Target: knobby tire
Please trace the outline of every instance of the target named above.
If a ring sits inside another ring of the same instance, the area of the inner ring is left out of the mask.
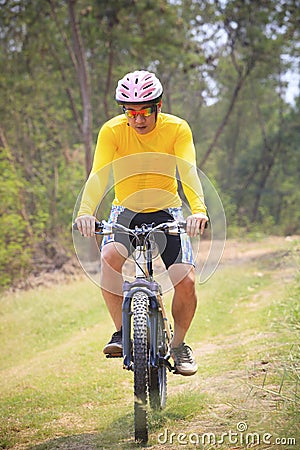
[[[148,297],[144,292],[138,291],[133,296],[133,328],[134,362],[134,412],[135,434],[135,440],[144,443],[148,441],[148,426],[147,407],[148,385],[148,331]]]

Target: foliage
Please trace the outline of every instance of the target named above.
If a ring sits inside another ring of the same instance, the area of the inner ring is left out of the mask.
[[[67,250],[71,245],[69,229],[73,206],[90,167],[93,145],[102,122],[120,112],[113,99],[116,82],[126,71],[144,68],[157,72],[164,85],[164,110],[184,117],[192,127],[200,168],[211,178],[215,180],[230,216],[229,224],[250,228],[254,224],[279,233],[299,233],[299,193],[295,188],[298,182],[299,160],[297,156],[299,129],[299,92],[294,104],[286,102],[287,74],[296,73],[299,59],[299,30],[297,26],[297,2],[276,0],[246,2],[238,0],[196,2],[192,0],[120,0],[114,1],[46,0],[42,9],[38,0],[24,1],[0,0],[0,64],[6,69],[0,73],[0,85],[2,104],[0,114],[1,132],[0,149],[10,149],[10,156],[1,160],[1,166],[11,174],[2,180],[2,188],[8,195],[0,209],[6,217],[1,224],[2,266],[1,284],[10,283],[29,261],[34,248],[50,240],[58,241]],[[24,230],[13,236],[6,229],[20,213],[21,209]]]
[[[0,160],[2,172],[2,176],[0,182],[0,195],[2,199],[6,199],[0,205],[1,220],[0,225],[0,286],[4,286],[13,282],[21,276],[26,274],[26,268],[31,257],[31,251],[28,226],[22,213],[22,199],[19,194],[24,188],[25,184],[12,169],[12,165],[4,149],[0,149]]]

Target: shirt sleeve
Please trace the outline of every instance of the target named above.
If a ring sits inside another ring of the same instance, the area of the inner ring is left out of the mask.
[[[94,215],[95,211],[105,192],[111,168],[111,165],[117,145],[113,130],[106,123],[101,129],[98,136],[94,157],[92,169],[84,188],[78,215],[79,216],[86,215],[84,214]]]
[[[191,208],[192,214],[199,213],[206,214],[206,207],[204,201],[204,196],[202,186],[197,171],[195,152],[195,149],[191,130],[187,122],[183,121],[179,128],[174,147],[175,151],[177,167],[184,192]]]

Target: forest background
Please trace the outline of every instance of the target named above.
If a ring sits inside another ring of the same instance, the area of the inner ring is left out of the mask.
[[[230,236],[256,232],[270,234],[298,234],[300,221],[299,158],[299,68],[300,38],[299,17],[300,5],[297,0],[210,0],[206,1],[174,0],[0,0],[0,99],[0,161],[1,169],[0,192],[0,286],[5,287],[15,284],[29,273],[52,267],[60,268],[72,255],[71,223],[74,205],[90,169],[97,135],[102,123],[121,111],[114,101],[116,81],[129,71],[141,68],[156,72],[164,86],[164,111],[186,118],[192,128],[197,154],[198,166],[212,181],[223,202]]]

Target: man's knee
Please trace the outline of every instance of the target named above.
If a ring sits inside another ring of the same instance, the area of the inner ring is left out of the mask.
[[[116,295],[122,295],[122,267],[126,259],[123,254],[118,251],[117,247],[113,244],[107,244],[102,248],[101,255],[101,259],[100,282],[101,288],[105,291],[109,292]]]
[[[111,269],[115,270],[120,271],[127,257],[126,250],[122,244],[114,243],[110,243],[105,245],[104,245],[101,251],[101,266],[102,270],[105,269]]]
[[[169,274],[172,282],[175,289],[181,290],[185,290],[189,292],[194,291],[195,287],[195,278],[194,267],[190,265],[184,264],[175,264],[169,268]]]

